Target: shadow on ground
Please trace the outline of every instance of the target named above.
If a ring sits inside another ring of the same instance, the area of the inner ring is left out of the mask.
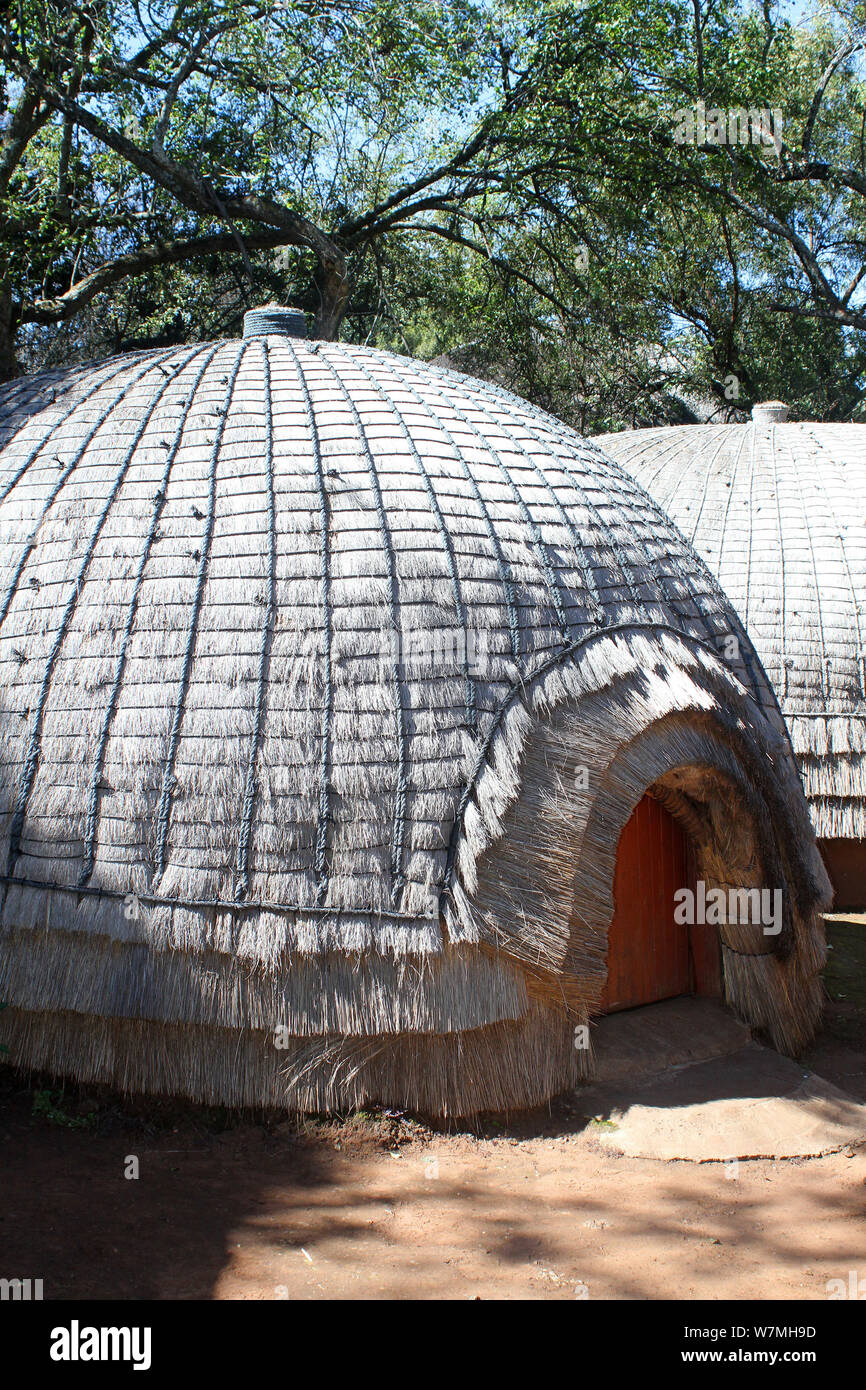
[[[307,1123],[151,1102],[125,1102],[99,1088],[72,1088],[4,1069],[0,1073],[0,1277],[42,1278],[47,1299],[575,1298],[825,1298],[827,1281],[861,1268],[866,1239],[866,1154],[852,1149],[820,1159],[696,1164],[625,1158],[605,1149],[605,1124],[589,1114],[581,1092],[543,1111],[447,1133],[389,1111]],[[834,937],[827,1030],[808,1056],[808,1064],[854,1094],[851,1078],[866,1078],[866,1010],[857,996],[863,929]],[[138,1160],[139,1178],[125,1178],[132,1156]]]

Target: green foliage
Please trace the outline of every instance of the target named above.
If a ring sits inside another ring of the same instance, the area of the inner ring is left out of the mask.
[[[803,177],[795,155],[767,144],[721,147],[675,144],[671,136],[683,107],[776,108],[795,147],[799,145],[818,81],[839,36],[823,26],[804,31],[735,3],[705,4],[699,42],[687,7],[648,0],[603,0],[588,5],[561,2],[527,7],[535,13],[534,60],[543,76],[536,101],[525,106],[514,123],[523,151],[546,169],[537,182],[537,205],[519,218],[520,235],[503,238],[511,271],[528,268],[550,297],[529,294],[507,271],[497,277],[479,313],[476,275],[466,266],[472,312],[458,357],[467,370],[484,371],[586,430],[690,417],[691,412],[745,413],[756,399],[782,395],[805,418],[863,418],[865,318],[849,298],[850,327],[838,312],[846,285],[862,260],[859,224],[864,200],[851,196],[840,210],[838,189]],[[843,65],[823,99],[812,137],[826,159],[853,160],[865,109],[858,68]],[[814,267],[798,258],[788,235],[804,228],[827,285],[817,287]],[[551,315],[551,299],[571,311]]]
[[[54,1126],[73,1129],[85,1129],[92,1128],[95,1122],[94,1114],[76,1116],[68,1114],[63,1108],[63,1092],[53,1092],[49,1090],[35,1090],[33,1094],[32,1114],[34,1119],[40,1119]]]
[[[826,918],[829,952],[827,965],[823,973],[824,984],[835,1007],[829,1011],[828,1030],[833,1036],[866,1044],[866,922],[862,915],[858,917],[841,914]]]
[[[14,350],[30,366],[236,332],[246,307],[271,298],[300,305],[316,317],[315,332],[436,357],[489,375],[588,431],[747,409],[755,399],[782,395],[803,416],[845,419],[863,416],[866,278],[861,286],[866,200],[862,50],[847,42],[863,5],[794,27],[775,7],[722,0],[579,0],[262,0],[155,0],[144,10],[130,0],[95,0],[87,7],[23,0],[0,16],[2,147],[0,151],[0,373],[14,370]],[[778,108],[785,122],[782,144],[676,143],[676,123],[701,100],[707,108]]]

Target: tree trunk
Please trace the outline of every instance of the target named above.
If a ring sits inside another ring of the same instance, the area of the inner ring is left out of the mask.
[[[314,277],[314,287],[319,306],[315,316],[313,336],[318,340],[338,341],[343,321],[348,307],[350,288],[345,260],[341,257],[337,260],[319,261]]]
[[[0,281],[0,384],[21,375],[21,370],[16,351],[17,324],[9,279]]]

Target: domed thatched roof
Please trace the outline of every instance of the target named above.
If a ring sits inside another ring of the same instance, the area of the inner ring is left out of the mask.
[[[122,357],[90,369],[39,376],[7,387],[0,398],[0,922],[5,933],[0,996],[12,1003],[13,1058],[75,1074],[211,1100],[325,1107],[371,1098],[455,1112],[536,1101],[577,1079],[587,1060],[572,1047],[572,1026],[600,1007],[618,831],[649,784],[692,822],[723,877],[735,859],[786,890],[785,932],[769,944],[728,929],[726,979],[731,1003],[794,1048],[815,1026],[821,944],[814,911],[827,890],[776,705],[747,639],[711,577],[666,519],[616,466],[570,431],[490,387],[378,351],[271,336]],[[729,818],[743,809],[736,850]]]
[[[705,559],[745,623],[779,699],[798,760],[816,831],[820,837],[866,837],[866,425],[787,423],[785,406],[771,401],[755,408],[756,419],[748,424],[637,431],[607,436],[598,441],[658,502]]]

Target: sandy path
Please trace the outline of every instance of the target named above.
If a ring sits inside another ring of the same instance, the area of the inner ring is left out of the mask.
[[[45,1298],[288,1299],[346,1298],[571,1299],[584,1290],[592,1299],[826,1299],[828,1279],[866,1278],[866,1150],[860,1148],[818,1159],[742,1162],[735,1172],[724,1165],[627,1159],[606,1150],[580,1111],[581,1101],[470,1135],[442,1135],[400,1118],[360,1117],[342,1124],[238,1123],[209,1111],[142,1100],[132,1104],[95,1090],[38,1095],[27,1081],[4,1068],[0,1074],[0,1277],[43,1278]],[[827,977],[831,997],[825,1031],[803,1062],[857,1098],[866,1101],[866,934],[862,917],[837,927]],[[138,1158],[138,1180],[123,1178],[128,1156]]]
[[[483,1138],[435,1135],[401,1121],[364,1120],[298,1131],[292,1126],[243,1125],[222,1133],[204,1131],[196,1116],[159,1129],[109,1111],[108,1134],[31,1121],[28,1095],[6,1093],[0,1123],[2,1273],[44,1279],[46,1297],[271,1299],[362,1298],[574,1298],[577,1291],[598,1299],[826,1298],[826,1280],[866,1269],[866,1153],[804,1161],[740,1163],[736,1177],[722,1165],[627,1160],[601,1151],[591,1128],[539,1137]],[[139,1158],[140,1178],[126,1181],[123,1164],[133,1154]]]

